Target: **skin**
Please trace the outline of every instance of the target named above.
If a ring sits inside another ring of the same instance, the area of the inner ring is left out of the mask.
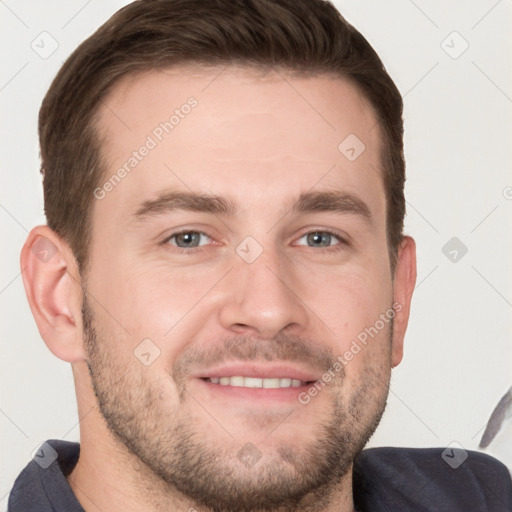
[[[351,462],[375,428],[384,409],[391,369],[400,363],[416,271],[414,240],[406,236],[399,248],[395,274],[391,272],[386,235],[386,202],[380,167],[381,136],[372,109],[355,87],[343,79],[324,76],[302,77],[230,66],[226,69],[153,71],[119,82],[108,97],[99,122],[108,179],[170,114],[193,96],[199,103],[105,198],[93,200],[93,232],[87,276],[79,276],[74,256],[64,240],[44,225],[32,229],[22,252],[23,276],[29,302],[42,337],[55,356],[72,363],[80,420],[81,456],[68,481],[86,511],[229,510],[229,499],[221,496],[223,488],[238,500],[236,510],[353,511]],[[295,400],[228,398],[195,377],[219,361],[284,362],[320,377],[366,327],[371,326],[396,303],[393,330],[389,322],[306,406]],[[239,204],[237,216],[176,210],[134,221],[132,216],[144,202],[169,189],[230,197]],[[307,191],[342,192],[354,195],[367,205],[371,219],[357,213],[321,212],[295,213],[292,209],[296,197]],[[204,232],[199,252],[180,253],[172,234],[182,229]],[[355,133],[367,149],[351,163],[337,148],[346,135]],[[263,251],[253,263],[246,262],[235,249],[250,235]],[[132,353],[145,338],[161,351],[147,367]],[[45,263],[32,250],[43,236],[55,246],[56,253]],[[336,233],[327,247],[315,246],[306,235],[314,231]],[[249,443],[261,456],[250,468],[237,455]],[[218,477],[226,484],[206,487]],[[197,478],[186,478],[188,470],[196,470]],[[188,445],[186,457],[179,450]]]

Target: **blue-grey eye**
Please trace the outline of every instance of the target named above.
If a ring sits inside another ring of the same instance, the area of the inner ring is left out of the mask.
[[[336,235],[326,231],[313,231],[302,236],[299,240],[306,239],[306,244],[298,244],[301,245],[307,245],[311,247],[326,247],[330,246],[335,245],[341,241]]]
[[[209,237],[203,233],[198,232],[194,231],[188,231],[184,232],[178,233],[169,238],[168,242],[171,244],[181,248],[194,248],[199,246],[201,241],[202,241],[202,237],[208,239]]]

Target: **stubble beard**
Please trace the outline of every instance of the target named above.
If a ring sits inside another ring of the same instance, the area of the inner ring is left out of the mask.
[[[385,409],[389,386],[389,371],[384,363],[365,368],[357,386],[348,401],[341,386],[325,389],[320,393],[328,393],[331,406],[315,426],[315,439],[305,445],[295,446],[293,433],[276,447],[273,453],[264,453],[264,447],[259,447],[263,456],[252,466],[244,465],[237,455],[244,443],[233,443],[227,447],[220,442],[212,443],[198,427],[198,422],[179,406],[193,397],[187,397],[186,387],[179,404],[171,406],[161,400],[161,385],[166,382],[149,378],[145,367],[127,370],[115,356],[106,340],[101,336],[91,308],[84,295],[82,308],[85,344],[87,348],[89,373],[100,411],[115,440],[144,468],[144,472],[159,480],[170,496],[177,493],[193,502],[197,509],[215,512],[290,512],[298,510],[312,512],[326,509],[335,490],[351,469],[353,460],[374,433]],[[286,352],[286,347],[298,340],[282,338],[280,357]],[[392,326],[390,322],[388,341],[391,345]],[[339,377],[339,383],[343,381],[344,368]],[[287,428],[284,421],[279,430]]]

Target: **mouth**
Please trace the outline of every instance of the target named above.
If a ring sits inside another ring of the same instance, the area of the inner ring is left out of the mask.
[[[304,381],[297,379],[285,378],[259,378],[240,376],[216,377],[194,379],[199,383],[201,395],[206,397],[208,402],[220,401],[224,407],[238,407],[244,404],[250,404],[251,410],[259,406],[267,410],[272,404],[281,407],[286,404],[300,404],[299,399],[300,394],[306,392],[315,381]]]
[[[282,364],[277,365],[265,364],[242,364],[238,363],[211,369],[194,377],[210,400],[223,399],[228,405],[237,400],[249,401],[253,404],[259,403],[267,406],[274,402],[280,403],[297,401],[299,394],[305,391],[320,378],[315,375],[303,369]]]
[[[268,389],[297,388],[313,384],[316,381],[305,381],[286,377],[266,378],[239,376],[235,376],[229,377],[225,376],[223,377],[211,377],[203,378],[205,381],[222,386],[242,387],[247,388]]]

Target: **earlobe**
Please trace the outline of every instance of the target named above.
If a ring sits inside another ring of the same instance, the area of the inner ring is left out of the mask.
[[[405,236],[400,245],[394,279],[394,303],[395,315],[393,329],[392,354],[392,366],[395,367],[402,361],[404,340],[409,318],[411,301],[416,281],[416,247],[413,237]]]
[[[42,338],[52,353],[58,357],[68,362],[74,362],[85,359],[82,342],[81,298],[80,280],[75,259],[68,245],[52,230],[46,226],[37,226],[31,230],[23,247],[20,260],[24,285],[29,304]]]

